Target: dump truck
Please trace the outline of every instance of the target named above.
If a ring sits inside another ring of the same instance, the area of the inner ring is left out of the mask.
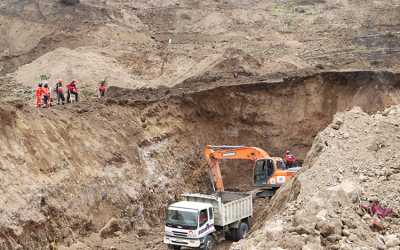
[[[249,218],[253,216],[252,198],[251,194],[219,191],[211,195],[197,194],[184,194],[185,201],[178,202],[168,206],[166,214],[164,243],[167,244],[169,249],[180,250],[182,246],[187,247],[200,247],[206,250],[213,250],[216,243],[225,240],[225,237],[230,237],[235,241],[243,239],[249,231]]]

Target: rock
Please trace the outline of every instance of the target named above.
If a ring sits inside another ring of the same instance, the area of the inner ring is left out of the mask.
[[[348,132],[345,132],[343,135],[343,137],[344,139],[348,139],[350,136]]]
[[[122,226],[121,226],[116,218],[112,218],[100,231],[99,233],[104,239],[108,238],[114,234],[114,232],[118,231],[122,231],[123,230]]]
[[[316,229],[325,237],[326,237],[333,233],[335,229],[335,226],[331,224],[326,222],[321,221],[316,224]]]
[[[141,116],[143,117],[139,118],[141,119],[141,122],[145,122],[146,121],[146,117]]]
[[[343,124],[343,120],[337,117],[336,117],[333,122],[334,124],[339,125],[339,126]]]
[[[385,181],[388,179],[384,176],[380,176],[378,180],[381,182]]]
[[[141,237],[149,234],[149,230],[144,228],[140,228],[139,230],[138,228],[138,233],[137,233],[139,237]]]
[[[120,236],[124,234],[120,231],[118,231],[114,232],[115,237],[116,236]]]
[[[158,244],[162,241],[159,239],[153,239],[152,243],[153,241],[153,244]]]
[[[378,229],[381,230],[384,228],[384,225],[381,223],[373,219],[368,219],[366,220],[367,224],[371,225],[369,224],[370,222],[373,226],[373,227]]]
[[[345,218],[347,219],[342,219],[343,224],[347,226],[349,227],[347,228],[353,229],[357,228],[357,224],[356,226],[350,219]]]
[[[362,182],[366,182],[367,181],[367,177],[362,174],[359,176],[359,180]]]
[[[326,238],[329,242],[334,243],[336,240],[336,235],[332,235],[334,234],[327,236]]]
[[[350,236],[351,233],[348,229],[344,229],[342,232],[343,236]]]
[[[348,239],[352,242],[356,241],[357,239],[358,241],[358,238],[356,234],[351,234]]]
[[[278,227],[268,228],[265,231],[265,233],[268,239],[271,240],[275,240],[273,241],[280,239],[283,235],[283,228],[279,226]]]
[[[99,233],[96,233],[92,232],[89,237],[88,239],[91,244],[98,247],[102,244],[102,239]]]
[[[334,219],[331,219],[330,223],[334,225],[335,227],[334,233],[337,235],[342,235],[342,227],[343,225],[341,220],[337,218],[332,218]]]
[[[352,246],[346,243],[343,243],[341,247],[340,246],[339,250],[352,250]]]
[[[297,226],[294,231],[300,235],[305,234],[309,234],[309,232],[302,226]]]
[[[358,183],[353,182],[349,180],[345,180],[345,181],[340,184],[340,185],[349,197],[356,198],[358,201],[357,197],[358,198],[355,194],[359,193],[360,190],[357,184]]]
[[[331,123],[331,126],[333,129],[338,130],[339,128],[339,126],[338,125],[333,123],[332,125]]]
[[[351,204],[350,203],[348,196],[345,192],[341,186],[336,186],[334,187],[321,189],[311,198],[306,208],[306,212],[309,214],[318,214],[321,210],[325,209],[327,210],[337,208],[339,208],[339,204],[346,207]]]
[[[397,238],[396,235],[386,235],[384,239],[384,242],[387,247],[392,247],[399,246],[400,242]]]
[[[393,170],[391,169],[385,169],[385,173],[386,177],[390,177],[393,173]]]

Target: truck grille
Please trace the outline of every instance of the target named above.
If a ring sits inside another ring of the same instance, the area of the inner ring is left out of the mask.
[[[175,237],[176,236],[183,237],[187,237],[187,233],[183,232],[172,231]]]

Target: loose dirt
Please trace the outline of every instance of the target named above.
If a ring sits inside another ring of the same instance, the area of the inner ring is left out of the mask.
[[[245,249],[268,249],[272,245],[293,250],[304,242],[310,249],[344,247],[350,241],[359,248],[365,244],[353,236],[379,248],[398,230],[397,213],[382,221],[384,230],[366,227],[352,195],[344,206],[334,209],[324,208],[331,219],[341,220],[343,233],[334,232],[335,237],[319,236],[320,227],[303,236],[292,229],[298,226],[309,227],[295,217],[304,214],[317,190],[345,185],[347,180],[358,184],[362,201],[371,201],[377,197],[381,207],[398,209],[393,193],[397,193],[396,160],[385,156],[396,156],[395,135],[397,107],[380,114],[376,113],[399,103],[399,11],[400,1],[227,1],[137,1],[131,2],[82,0],[73,6],[49,0],[13,2],[0,2],[0,201],[0,250],[19,249],[51,249],[56,235],[56,249],[167,249],[163,242],[163,218],[158,216],[158,209],[181,199],[180,194],[188,192],[212,193],[212,188],[204,155],[205,145],[248,145],[260,147],[273,156],[284,157],[284,152],[289,149],[303,170],[284,186],[272,200],[264,199],[254,201],[253,236],[233,246]],[[80,102],[47,109],[35,109],[37,83],[48,81],[53,89],[58,79],[63,79],[65,84],[76,78]],[[227,190],[245,192],[252,190],[249,161],[221,162],[221,169]],[[294,237],[284,244],[285,237],[272,242],[267,233],[271,225],[280,226]],[[102,78],[107,80],[106,99],[97,99],[97,87]],[[335,117],[344,120],[339,129],[334,129],[332,123]],[[364,146],[375,138],[379,143],[372,151]],[[231,240],[217,245],[217,249],[230,249]],[[357,224],[357,229],[345,228],[345,219]],[[238,71],[239,79],[233,79],[233,71]],[[353,155],[365,155],[365,159],[359,159]],[[350,233],[347,237],[343,231],[348,229]]]

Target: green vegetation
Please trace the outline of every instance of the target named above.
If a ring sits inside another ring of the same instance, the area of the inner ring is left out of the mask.
[[[185,51],[188,52],[191,50],[189,48],[185,48]]]
[[[62,3],[68,5],[74,5],[80,2],[79,0],[58,0]]]
[[[181,13],[180,15],[182,19],[192,20],[191,19],[191,17],[186,13]]]
[[[81,91],[83,92],[83,93],[86,98],[86,99],[91,98],[96,98],[97,96],[97,94],[93,91],[85,89]]]
[[[46,80],[50,79],[51,75],[52,74],[44,74],[39,76],[41,80]]]
[[[169,30],[175,30],[177,29],[173,26],[168,27],[171,29]]]
[[[354,50],[354,48],[355,47],[351,46],[346,49],[350,50]]]
[[[271,13],[271,17],[272,16],[278,17],[278,14],[274,13]]]
[[[332,64],[330,63],[325,64],[328,66],[329,66]]]
[[[299,2],[296,2],[296,4],[301,5],[315,5],[317,3],[326,3],[326,0],[303,0]]]
[[[57,18],[52,19],[55,21],[57,21]]]
[[[206,45],[206,42],[199,41],[199,45]]]
[[[290,18],[286,18],[288,19],[285,19],[285,23],[289,26],[289,29],[296,29],[297,28],[297,24],[296,24],[292,22],[291,22]]]

